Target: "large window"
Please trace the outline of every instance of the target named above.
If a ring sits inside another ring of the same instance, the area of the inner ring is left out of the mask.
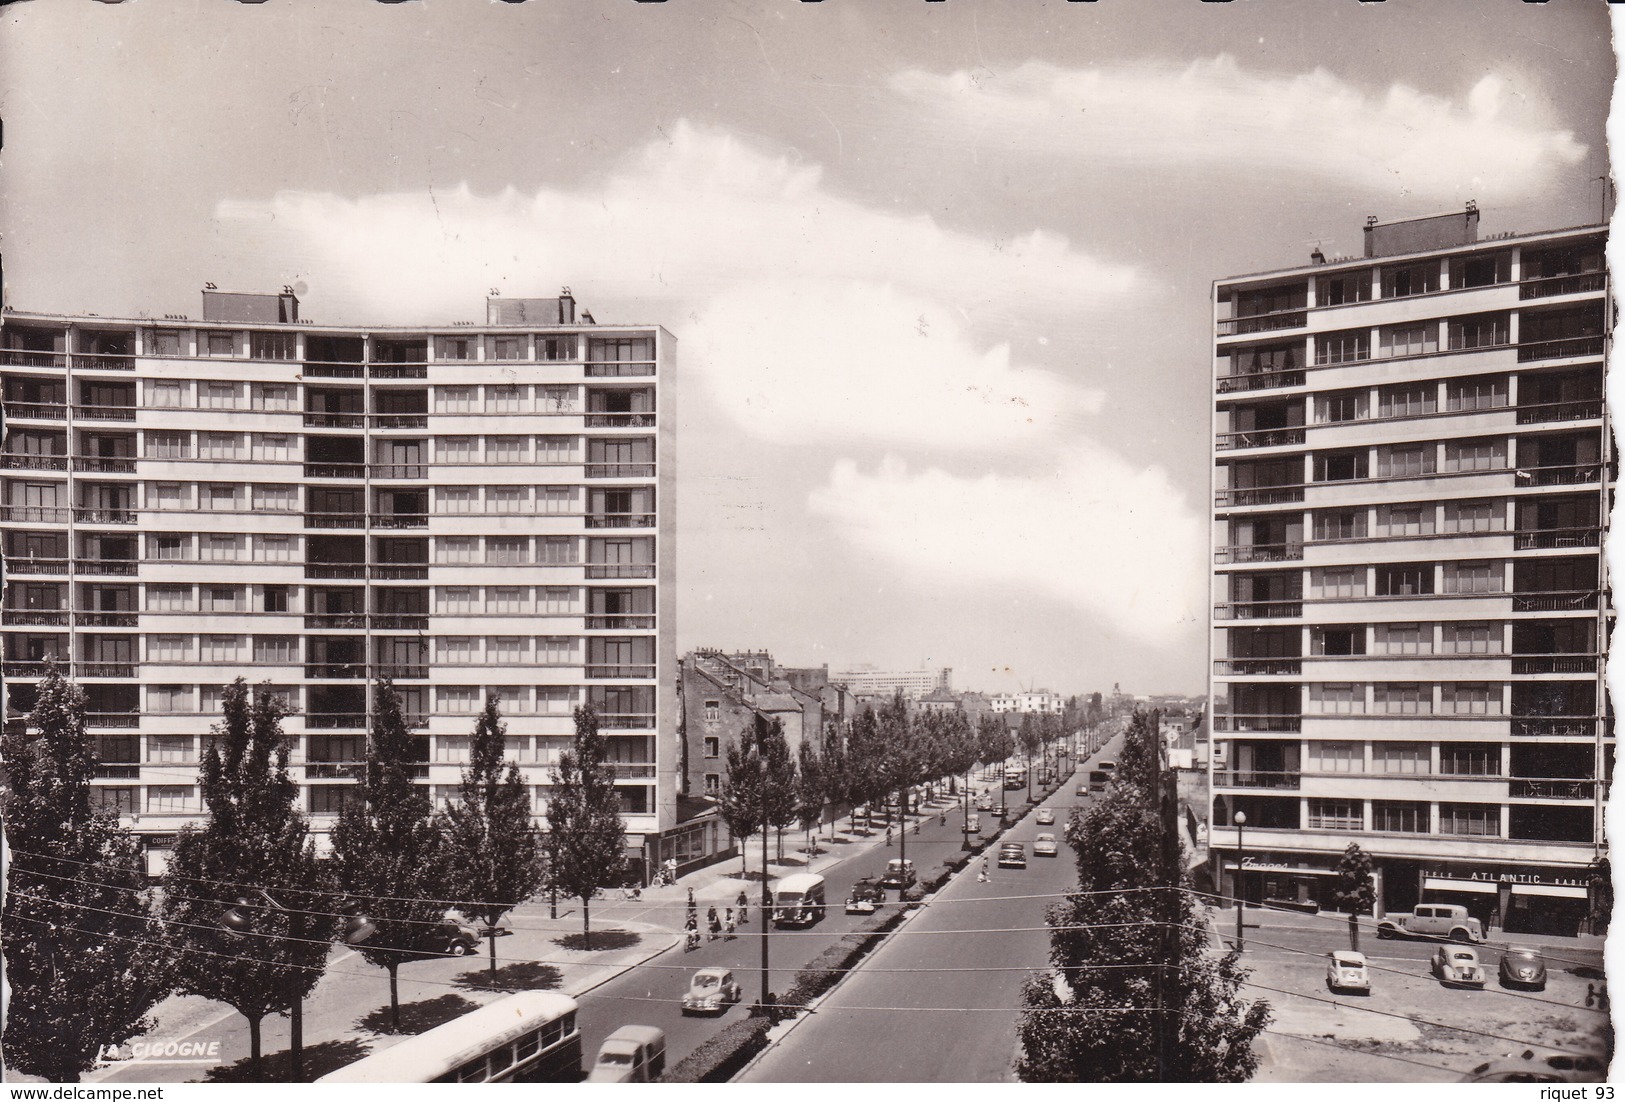
[[[290,411],[298,408],[298,398],[295,386],[290,384],[254,383],[251,390],[251,405],[253,409],[264,411]]]
[[[1363,801],[1343,799],[1309,799],[1307,829],[1346,831],[1359,831],[1364,830]]]
[[[1369,269],[1323,276],[1318,279],[1316,301],[1318,306],[1332,306],[1369,301],[1371,295],[1372,278]]]
[[[1499,622],[1447,622],[1442,627],[1442,652],[1448,654],[1482,654],[1487,655],[1504,653],[1504,630]]]
[[[1330,365],[1363,361],[1370,357],[1370,332],[1367,328],[1319,335],[1315,339],[1316,365]]]
[[[1470,715],[1500,715],[1504,713],[1502,688],[1500,683],[1455,682],[1441,685],[1441,710],[1447,714]]]
[[[1366,686],[1362,683],[1311,683],[1309,687],[1309,711],[1318,714],[1364,714],[1366,710]]]
[[[1431,683],[1379,683],[1373,686],[1373,699],[1374,711],[1379,714],[1404,715],[1427,715],[1433,712]]]
[[[1314,772],[1343,773],[1350,774],[1364,772],[1364,759],[1363,744],[1356,741],[1325,741],[1311,740],[1307,745],[1307,770]]]
[[[1446,408],[1451,411],[1477,411],[1504,407],[1509,404],[1509,384],[1506,376],[1478,376],[1447,381],[1446,388],[1447,401]]]
[[[1433,292],[1439,290],[1440,266],[1437,260],[1406,265],[1384,266],[1381,274],[1382,298],[1397,298]]]
[[[1440,803],[1439,808],[1439,834],[1489,837],[1500,837],[1500,807],[1495,805]]]
[[[1378,476],[1388,478],[1411,478],[1424,477],[1434,473],[1436,465],[1437,447],[1431,443],[1389,445],[1378,449]]]
[[[1444,531],[1448,533],[1464,533],[1501,531],[1506,528],[1506,505],[1498,500],[1478,501],[1453,501],[1444,503]]]
[[[1316,421],[1323,423],[1340,423],[1363,419],[1369,416],[1370,404],[1370,391],[1363,389],[1329,393],[1315,396]]]
[[[1507,441],[1503,436],[1467,440],[1448,440],[1445,444],[1444,471],[1449,472],[1461,472],[1502,470],[1507,467]]]
[[[1437,412],[1438,390],[1437,385],[1432,383],[1413,383],[1383,387],[1379,392],[1379,416],[1383,418],[1398,418],[1428,415]]]
[[[1364,567],[1328,567],[1311,570],[1311,596],[1318,599],[1332,599],[1364,596],[1366,592],[1366,571]]]
[[[1376,532],[1378,536],[1395,538],[1431,535],[1435,530],[1436,507],[1430,503],[1404,503],[1379,506],[1377,510],[1377,527]]]
[[[1430,832],[1430,808],[1427,802],[1378,800],[1372,802],[1372,830],[1399,833],[1425,834]]]
[[[1363,479],[1368,476],[1369,453],[1364,449],[1316,453],[1314,459],[1314,476],[1316,482],[1345,481]]]
[[[148,430],[145,435],[145,454],[147,458],[172,460],[191,458],[191,434],[187,432],[177,432]]]
[[[296,349],[295,334],[288,332],[273,332],[255,331],[250,333],[251,341],[251,354],[253,359],[286,361],[296,359]]]
[[[1314,538],[1319,541],[1351,540],[1367,537],[1367,511],[1363,509],[1348,510],[1317,510],[1314,514]]]
[[[1324,625],[1311,628],[1311,654],[1317,656],[1353,656],[1366,654],[1366,629],[1364,625]]]
[[[1379,565],[1376,569],[1376,595],[1384,597],[1428,595],[1434,593],[1434,568],[1432,563],[1405,563],[1401,564]]]
[[[1373,771],[1378,773],[1406,775],[1421,775],[1430,773],[1430,752],[1428,743],[1388,741],[1373,742]]]
[[[1399,357],[1423,355],[1437,352],[1439,348],[1439,327],[1437,323],[1422,323],[1420,324],[1388,327],[1380,330],[1380,354],[1384,357]]]
[[[1470,562],[1450,562],[1445,564],[1443,593],[1454,594],[1495,593],[1503,592],[1505,570],[1499,561],[1474,561]]]
[[[1510,339],[1509,315],[1505,312],[1497,312],[1451,319],[1449,323],[1450,350],[1464,350],[1499,347],[1508,344]]]
[[[1433,628],[1431,624],[1410,623],[1375,624],[1375,653],[1385,655],[1424,655],[1432,653]]]
[[[1444,742],[1439,745],[1440,774],[1472,776],[1501,776],[1501,748],[1494,743],[1460,743]]]

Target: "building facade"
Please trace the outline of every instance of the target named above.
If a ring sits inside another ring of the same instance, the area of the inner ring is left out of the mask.
[[[989,698],[989,706],[994,713],[1007,713],[1062,714],[1065,709],[1065,699],[1059,694],[1043,688],[1012,693],[995,694]]]
[[[951,689],[951,669],[881,670],[865,664],[843,670],[838,670],[830,674],[831,681],[844,687],[854,694],[893,696],[898,689],[911,700],[935,691],[947,691]]]
[[[101,762],[98,791],[144,838],[156,871],[176,830],[202,813],[195,775],[204,737],[218,717],[221,686],[238,676],[271,685],[287,706],[293,773],[319,839],[352,793],[352,772],[364,754],[373,680],[392,678],[421,741],[421,780],[439,800],[454,798],[475,717],[489,693],[500,697],[510,752],[533,787],[535,815],[543,816],[553,765],[573,734],[572,709],[587,703],[598,709],[616,769],[631,858],[649,860],[676,820],[677,768],[674,625],[673,337],[658,326],[594,325],[571,298],[489,300],[485,326],[351,327],[303,323],[294,295],[239,295],[205,290],[203,320],[5,313],[0,333],[4,459],[0,517],[6,573],[3,620],[7,721],[25,716],[46,663],[54,660],[84,691]]]
[[[1381,908],[1404,911],[1419,902],[1456,902],[1509,931],[1572,931],[1588,921],[1587,867],[1604,852],[1604,812],[1615,751],[1602,682],[1608,587],[1600,546],[1615,474],[1603,399],[1608,291],[1602,226],[1477,239],[1478,210],[1366,227],[1365,254],[1215,283],[1211,726],[1212,848],[1215,882],[1232,892],[1239,854],[1247,897],[1330,900],[1334,867],[1351,841],[1375,858]]]

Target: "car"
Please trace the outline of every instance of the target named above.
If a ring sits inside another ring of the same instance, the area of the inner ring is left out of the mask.
[[[885,901],[885,893],[883,887],[871,877],[862,877],[854,883],[848,898],[845,909],[846,914],[873,914]]]
[[[916,872],[913,860],[898,858],[894,858],[888,861],[886,870],[879,880],[879,885],[883,888],[905,889],[916,883]]]
[[[1008,820],[1011,816],[1011,812],[1008,804],[1002,803],[992,810],[992,815],[1002,821]]]
[[[965,821],[965,833],[971,834],[980,835],[981,831],[981,819],[979,815],[968,815]]]
[[[1097,768],[1107,773],[1114,773],[1118,764],[1110,760],[1103,760],[1097,763]]]
[[[1052,809],[1045,807],[1038,810],[1035,820],[1038,825],[1053,825],[1055,821],[1055,814]]]
[[[1547,969],[1543,954],[1537,950],[1521,946],[1507,946],[1500,959],[1498,971],[1500,984],[1507,987],[1526,987],[1536,990],[1544,990],[1547,982]]]
[[[1033,856],[1046,856],[1053,857],[1057,856],[1058,848],[1055,835],[1050,833],[1041,833],[1036,836],[1033,846]]]
[[[1326,975],[1327,988],[1332,991],[1361,991],[1369,995],[1371,989],[1370,977],[1364,953],[1349,951],[1336,951],[1331,953]]]
[[[991,794],[984,793],[977,798],[975,805],[977,810],[982,811],[992,811],[994,807]]]
[[[1010,842],[1001,846],[997,863],[1000,868],[1013,867],[1026,868],[1026,861],[1025,848],[1022,844]]]
[[[1509,1083],[1532,1082],[1568,1083],[1589,1083],[1602,1082],[1607,1068],[1605,1061],[1599,1056],[1582,1053],[1528,1049],[1480,1064],[1463,1076],[1460,1082],[1488,1082]]]
[[[1079,784],[1076,789],[1076,795],[1079,797],[1087,797],[1090,792],[1089,786],[1086,782],[1085,784]]]
[[[681,1012],[685,1015],[697,1013],[724,1013],[730,1005],[741,1000],[743,990],[730,969],[717,967],[701,968],[693,974],[690,986],[681,1003]]]
[[[476,929],[458,922],[448,920],[431,930],[425,930],[416,947],[416,951],[427,954],[438,954],[461,957],[475,951],[481,946],[481,935]]]
[[[1487,979],[1476,948],[1455,944],[1439,945],[1431,959],[1432,971],[1442,983],[1447,985],[1483,987]]]

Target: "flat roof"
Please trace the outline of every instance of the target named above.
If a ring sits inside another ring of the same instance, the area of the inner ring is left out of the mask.
[[[349,335],[374,333],[396,335],[471,335],[495,332],[520,333],[549,331],[594,332],[628,329],[659,330],[675,341],[675,336],[658,323],[612,322],[577,322],[560,324],[492,325],[481,323],[449,323],[418,325],[367,325],[327,324],[305,320],[294,322],[207,321],[188,317],[123,317],[94,314],[65,314],[22,310],[8,306],[0,317],[0,324],[15,321],[45,321],[96,326],[125,326],[170,329],[190,328],[280,330],[320,334],[339,333]]]

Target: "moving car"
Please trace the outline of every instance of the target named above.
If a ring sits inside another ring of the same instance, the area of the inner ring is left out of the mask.
[[[1511,1083],[1524,1082],[1591,1083],[1604,1081],[1606,1064],[1599,1056],[1580,1053],[1527,1049],[1478,1065],[1461,1078],[1460,1082],[1488,1082]]]
[[[742,998],[742,988],[735,980],[730,969],[713,967],[700,969],[693,975],[690,988],[683,998],[681,1008],[682,1014],[699,1013],[725,1013],[728,1007]]]
[[[1026,868],[1025,846],[1020,843],[1009,842],[1001,846],[997,863],[999,868],[1012,867]]]
[[[1080,797],[1088,797],[1090,790],[1088,783],[1083,784],[1079,784],[1076,789],[1076,795]]]
[[[458,922],[447,920],[434,929],[425,929],[422,938],[415,947],[419,952],[459,956],[463,956],[475,951],[480,947],[482,938],[476,929]]]
[[[1526,987],[1536,990],[1544,990],[1547,980],[1547,969],[1543,954],[1537,950],[1521,946],[1508,946],[1501,957],[1498,971],[1500,984],[1509,987]]]
[[[793,925],[809,926],[823,917],[825,906],[825,878],[820,875],[803,873],[784,877],[778,884],[774,896],[773,923],[779,927]]]
[[[665,1034],[660,1028],[651,1026],[627,1025],[618,1028],[603,1042],[596,1061],[587,1077],[587,1082],[653,1082],[663,1073],[665,1066]]]
[[[885,894],[882,886],[870,877],[862,877],[855,882],[849,895],[845,909],[846,914],[873,914],[885,901]]]
[[[1052,809],[1046,807],[1038,809],[1035,820],[1038,825],[1053,825],[1055,821],[1055,815]]]
[[[1088,792],[1104,792],[1111,778],[1111,774],[1103,770],[1096,769],[1089,772],[1088,787]]]
[[[1327,987],[1334,992],[1341,990],[1371,992],[1371,986],[1367,963],[1363,953],[1351,951],[1336,951],[1331,953],[1326,976]]]
[[[1097,768],[1110,774],[1115,772],[1117,765],[1114,761],[1108,760],[1103,760],[1097,763]]]
[[[990,793],[984,793],[977,798],[975,805],[976,809],[980,811],[993,811],[993,806],[992,797]]]
[[[1431,958],[1432,970],[1441,982],[1448,985],[1483,987],[1487,979],[1476,949],[1459,945],[1440,945]]]
[[[967,816],[965,824],[965,832],[969,834],[980,835],[981,831],[981,821],[980,816],[975,814]]]
[[[1034,856],[1047,856],[1056,857],[1058,849],[1055,835],[1050,833],[1041,833],[1036,836],[1033,846]]]
[[[902,890],[913,885],[917,879],[913,860],[895,858],[888,861],[886,870],[879,881],[881,887]]]

